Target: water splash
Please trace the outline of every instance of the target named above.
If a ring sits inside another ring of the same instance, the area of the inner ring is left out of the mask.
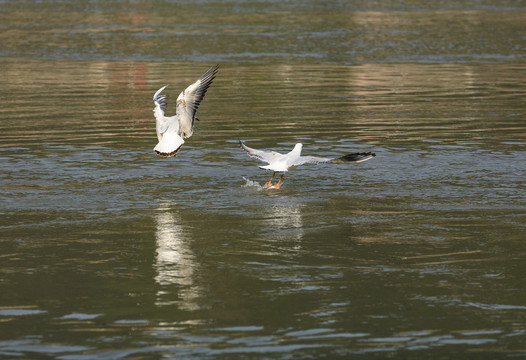
[[[246,188],[251,188],[256,190],[261,191],[267,190],[267,188],[259,184],[258,182],[254,181],[251,180],[244,177],[242,178],[247,182],[242,186]]]

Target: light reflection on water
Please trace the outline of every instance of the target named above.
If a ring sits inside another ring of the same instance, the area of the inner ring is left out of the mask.
[[[489,151],[476,144],[443,145],[439,142],[421,143],[409,149],[368,147],[379,154],[374,160],[350,168],[346,165],[302,167],[288,173],[283,189],[273,192],[260,190],[268,176],[232,142],[223,147],[196,142],[175,159],[165,161],[145,152],[104,147],[34,146],[36,152],[24,153],[6,148],[1,153],[11,166],[3,169],[4,229],[9,240],[4,258],[8,284],[17,284],[16,277],[40,274],[55,278],[55,267],[71,272],[65,283],[77,281],[93,271],[95,278],[115,277],[123,289],[114,291],[115,298],[124,297],[126,311],[117,311],[109,300],[87,307],[70,304],[67,297],[55,308],[52,293],[37,301],[28,294],[22,302],[7,301],[6,305],[35,305],[42,321],[41,332],[50,331],[47,325],[71,312],[103,314],[93,319],[80,319],[73,325],[63,320],[59,326],[87,333],[108,332],[103,338],[122,350],[112,351],[101,345],[96,357],[113,358],[149,353],[204,357],[239,354],[272,354],[326,352],[354,353],[412,351],[434,351],[464,346],[479,348],[504,342],[513,345],[523,332],[520,317],[524,305],[512,293],[503,297],[511,279],[521,275],[520,254],[514,257],[523,235],[524,165],[513,160],[523,157],[520,145],[510,152]],[[45,353],[53,351],[65,358],[76,358],[90,352],[92,347],[49,348],[45,339],[24,340],[24,330],[2,347],[3,353]],[[331,142],[310,142],[309,151],[327,153],[355,150],[356,141],[334,147]],[[481,312],[488,313],[490,320],[461,324],[454,317],[479,317]],[[22,330],[29,319],[6,314],[8,323]],[[132,346],[129,341],[152,339],[165,345]],[[79,256],[77,242],[100,244]],[[54,253],[61,242],[68,246],[48,259],[40,254]],[[144,279],[128,287],[125,279],[130,276]],[[499,324],[515,319],[515,330]],[[83,341],[63,340],[67,344],[83,344]],[[417,319],[406,312],[417,308]],[[431,321],[438,312],[445,320]],[[66,237],[52,228],[65,229]],[[132,327],[135,335],[123,335]],[[97,293],[95,284],[87,287]],[[235,326],[239,331],[223,330]]]
[[[194,311],[199,309],[199,302],[197,301],[200,295],[200,291],[198,286],[194,284],[197,269],[195,256],[190,248],[189,237],[186,233],[187,231],[181,223],[181,219],[177,215],[176,210],[177,204],[167,201],[159,205],[159,212],[156,216],[156,260],[154,266],[157,273],[155,280],[163,289],[173,285],[178,286],[180,290],[177,293],[180,300],[176,302],[181,310],[190,311]],[[167,290],[159,290],[157,293],[158,300],[156,302],[156,306],[164,306],[169,305],[174,302],[171,295],[168,301],[162,301]]]
[[[15,358],[48,356],[61,359],[150,357],[241,358],[388,356],[411,358],[464,357],[483,352],[501,356],[523,353],[525,303],[521,283],[524,272],[525,185],[524,71],[521,41],[522,9],[516,5],[457,2],[438,6],[426,4],[332,4],[309,1],[290,11],[288,2],[247,3],[166,3],[162,13],[148,2],[105,2],[62,4],[39,2],[31,11],[22,7],[29,2],[4,2],[2,45],[0,173],[1,230],[0,356]],[[196,132],[175,159],[160,159],[151,151],[156,142],[151,99],[154,90],[168,83],[172,99],[210,65],[220,62],[220,72],[200,107]],[[378,157],[364,163],[303,166],[287,173],[282,190],[266,191],[260,186],[271,177],[238,147],[237,141],[285,152],[301,141],[306,155],[334,156],[357,151],[375,151]]]

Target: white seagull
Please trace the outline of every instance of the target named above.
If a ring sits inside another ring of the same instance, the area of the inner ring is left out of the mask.
[[[159,89],[153,96],[153,101],[155,106],[153,110],[156,121],[156,130],[159,143],[155,146],[154,151],[161,156],[166,157],[175,156],[184,143],[184,139],[191,137],[193,133],[194,121],[199,119],[195,118],[198,107],[203,99],[206,92],[215,77],[218,70],[218,64],[207,70],[199,79],[180,93],[176,101],[176,114],[172,116],[165,116],[167,105],[167,95],[160,95],[166,86]]]
[[[376,156],[376,154],[371,152],[365,152],[348,154],[337,158],[330,158],[311,156],[301,156],[302,147],[302,143],[297,143],[292,151],[286,154],[282,154],[274,151],[253,149],[247,146],[241,141],[239,141],[241,148],[247,152],[250,157],[253,157],[268,163],[268,165],[260,166],[261,169],[272,170],[273,174],[270,180],[264,186],[268,188],[280,188],[281,182],[285,173],[289,168],[293,168],[303,164],[312,163],[316,164],[323,163],[362,162],[370,159]],[[282,173],[279,182],[272,186],[272,181],[277,171]]]

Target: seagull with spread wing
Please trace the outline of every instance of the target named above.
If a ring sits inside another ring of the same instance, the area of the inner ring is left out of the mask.
[[[200,120],[196,116],[197,109],[203,99],[206,92],[215,77],[219,67],[216,65],[207,70],[199,79],[180,93],[176,101],[176,114],[172,116],[165,116],[167,105],[167,95],[161,94],[166,86],[159,89],[153,96],[153,101],[155,106],[153,110],[156,121],[156,130],[159,143],[155,146],[154,151],[161,156],[166,157],[176,156],[181,147],[184,143],[184,139],[191,137],[193,133],[193,129],[195,120]]]
[[[274,173],[269,181],[265,183],[265,187],[270,188],[280,188],[281,182],[285,173],[289,168],[293,168],[304,164],[311,163],[317,164],[322,163],[362,162],[370,159],[376,156],[376,154],[371,152],[365,152],[349,154],[335,158],[330,158],[311,156],[301,156],[302,147],[302,143],[297,143],[293,149],[293,150],[286,154],[282,154],[274,151],[253,149],[247,146],[241,141],[239,141],[241,148],[246,151],[249,156],[268,163],[268,165],[260,166],[261,169],[270,170]],[[282,173],[278,183],[272,186],[272,181],[277,171]]]

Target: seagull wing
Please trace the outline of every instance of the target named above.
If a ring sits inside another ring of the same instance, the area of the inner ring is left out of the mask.
[[[247,154],[251,157],[256,158],[262,161],[266,162],[270,164],[278,158],[282,156],[283,155],[279,153],[274,151],[263,150],[259,150],[251,148],[247,146],[241,141],[239,141],[240,147],[247,152]]]
[[[346,162],[354,162],[358,163],[366,161],[376,156],[376,154],[372,152],[361,152],[359,153],[354,153],[345,155],[335,159],[331,162],[341,163]]]
[[[313,164],[328,163],[333,161],[335,159],[331,158],[320,157],[310,156],[301,156],[290,166],[299,166],[305,164],[311,163]]]
[[[206,92],[215,77],[219,67],[216,65],[207,70],[198,80],[189,86],[179,94],[178,99],[177,97],[176,111],[180,125],[180,129],[183,136],[185,138],[192,136],[194,123],[198,107],[203,99]]]
[[[165,86],[161,88],[154,94],[153,99],[153,101],[159,104],[160,107],[163,112],[163,116],[166,111],[167,105],[167,95],[161,95],[161,92],[167,87]]]
[[[334,163],[355,162],[359,163],[370,159],[376,156],[376,154],[371,152],[363,152],[359,153],[355,153],[349,154],[336,158],[331,158],[311,156],[300,156],[298,160],[290,166],[297,166],[309,163],[317,164],[324,163]]]
[[[153,111],[154,112],[154,116],[156,120],[156,131],[159,142],[162,138],[162,136],[168,129],[168,128],[173,121],[174,117],[165,117],[166,110],[167,106],[167,95],[161,94],[161,92],[167,87],[164,86],[158,90],[153,96],[153,100],[156,105]]]

